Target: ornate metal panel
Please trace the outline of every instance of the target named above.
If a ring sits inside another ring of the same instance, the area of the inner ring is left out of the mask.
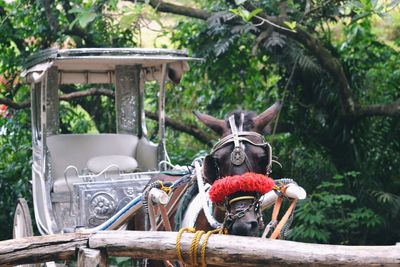
[[[136,136],[142,137],[140,105],[141,104],[140,97],[140,79],[141,65],[117,65],[115,70],[116,88],[116,106],[117,128],[118,133],[138,135]]]
[[[76,216],[76,226],[89,228],[97,226],[104,222],[141,193],[151,177],[150,175],[142,174],[139,177],[132,180],[119,180],[111,181],[93,182],[74,184],[74,191],[73,195],[74,207],[74,213]]]

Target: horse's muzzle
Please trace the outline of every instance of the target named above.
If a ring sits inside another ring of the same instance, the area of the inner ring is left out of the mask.
[[[251,220],[249,221],[245,220],[240,220],[240,219],[235,222],[232,225],[230,231],[231,229],[231,234],[235,235],[244,236],[258,236],[259,232],[259,224],[257,220]]]

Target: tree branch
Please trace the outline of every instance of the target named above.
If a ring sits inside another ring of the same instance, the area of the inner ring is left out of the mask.
[[[267,30],[269,26],[265,23],[262,23],[262,19],[269,20],[280,27],[274,27],[276,31],[297,41],[310,51],[317,59],[323,68],[330,74],[331,78],[335,81],[336,87],[340,97],[342,106],[342,113],[345,115],[351,115],[355,114],[355,105],[349,83],[342,66],[339,60],[332,55],[330,51],[323,46],[318,39],[314,37],[300,26],[296,27],[295,31],[285,30],[286,26],[282,24],[279,18],[267,16],[261,12],[260,14],[252,19],[262,30]],[[256,7],[251,2],[245,2],[243,6],[250,12],[254,11]]]
[[[0,98],[0,104],[6,105],[6,106],[16,110],[22,109],[30,107],[30,101],[26,101],[18,103],[11,100],[12,99],[6,98]]]
[[[356,113],[358,117],[379,116],[388,116],[399,117],[400,115],[400,99],[397,100],[391,103],[385,104],[378,104],[365,106],[361,106],[357,107],[356,112]]]
[[[183,132],[192,136],[199,140],[201,142],[208,145],[208,146],[212,146],[212,141],[215,137],[201,130],[198,126],[190,124],[191,125],[187,125],[172,119],[166,116],[166,125],[178,131]],[[78,91],[62,95],[58,98],[61,100],[68,101],[79,98],[90,96],[99,96],[99,95],[111,97],[115,97],[114,91],[108,89],[98,88],[93,88],[86,90],[82,91]],[[7,98],[0,98],[0,104],[3,104],[13,109],[17,110],[31,107],[30,106],[30,100],[19,103],[13,101]],[[158,121],[158,114],[149,111],[145,111],[147,118]]]
[[[178,15],[205,20],[206,20],[210,17],[213,14],[205,10],[193,8],[166,2],[159,0],[150,0],[149,3],[156,11]],[[137,2],[134,0],[128,0],[131,2]]]
[[[69,23],[72,23],[73,22],[75,18],[72,14],[73,13],[70,13],[71,8],[70,1],[68,0],[62,0],[61,3],[62,6],[65,12],[66,17]]]
[[[210,135],[203,131],[195,125],[189,124],[191,125],[186,125],[172,119],[168,117],[166,117],[165,121],[166,125],[172,128],[181,132],[184,132],[195,137],[195,138],[211,147],[212,145],[212,140],[217,138],[215,138],[215,136]],[[150,118],[150,119],[158,121],[158,114],[149,111],[145,111],[146,115],[146,117]]]
[[[59,25],[58,20],[54,15],[51,7],[51,3],[50,0],[43,0],[41,1],[44,8],[49,25],[53,35],[57,35],[59,31]]]
[[[287,10],[288,7],[287,2],[286,0],[281,0],[279,3],[279,8],[280,12],[279,17],[284,20],[287,20],[288,17]]]
[[[332,2],[339,2],[342,0],[327,0],[327,1],[311,9],[306,9],[304,13],[304,17],[306,17],[315,12],[325,7]]]
[[[290,30],[282,23],[280,18],[271,16],[262,12],[255,16],[252,20],[262,32],[267,31],[272,25],[276,31],[297,41],[310,51],[317,59],[321,65],[330,75],[335,82],[337,91],[339,95],[342,108],[342,114],[346,116],[373,116],[377,115],[398,116],[397,109],[399,105],[398,101],[390,104],[382,105],[358,106],[354,101],[350,85],[346,76],[342,65],[339,60],[332,55],[330,51],[323,46],[318,39],[314,37],[300,26],[297,26],[295,31]],[[205,20],[212,16],[208,11],[177,5],[159,0],[151,0],[150,5],[159,12],[163,12],[201,19]],[[251,12],[257,8],[251,1],[247,1],[242,4],[244,8]],[[308,15],[327,5],[332,2],[336,2],[336,0],[327,0],[324,4],[308,11]],[[285,11],[284,1],[281,1],[281,13]],[[266,20],[274,24],[264,23]],[[134,0],[129,1],[134,2]]]

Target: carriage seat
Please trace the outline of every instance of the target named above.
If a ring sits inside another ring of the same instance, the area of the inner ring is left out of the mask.
[[[104,170],[108,167],[113,166],[115,166],[114,170],[116,171],[128,173],[133,172],[137,169],[138,165],[137,161],[133,158],[128,156],[118,155],[109,155],[105,156],[99,156],[91,158],[87,163],[87,167],[89,172],[97,174],[101,173]],[[110,170],[112,169],[111,167]]]
[[[47,137],[47,145],[51,167],[51,175],[53,179],[53,192],[67,192],[68,188],[64,176],[64,172],[68,166],[72,165],[76,167],[80,173],[87,172],[98,173],[110,165],[114,164],[118,165],[119,171],[125,172],[129,172],[137,170],[145,171],[157,168],[157,146],[144,138],[139,139],[137,136],[125,134],[70,134],[66,135],[56,135]],[[71,189],[74,183],[84,182],[81,178],[76,177],[75,173],[69,173],[68,178],[68,184]]]

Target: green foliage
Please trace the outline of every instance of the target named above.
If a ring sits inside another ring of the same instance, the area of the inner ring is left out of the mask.
[[[178,86],[167,85],[167,115],[183,124],[197,124],[191,111],[199,110],[220,118],[237,108],[261,112],[276,100],[284,100],[276,135],[267,137],[284,168],[274,167],[273,178],[289,177],[294,179],[308,191],[308,199],[299,203],[290,237],[300,241],[345,244],[391,244],[399,240],[400,202],[399,188],[400,158],[400,130],[398,118],[376,117],[353,120],[340,115],[339,95],[333,88],[335,83],[323,69],[314,55],[293,40],[277,32],[261,33],[250,20],[262,12],[271,16],[279,14],[279,0],[256,1],[257,9],[253,12],[246,12],[242,5],[247,1],[238,0],[235,7],[232,2],[204,0],[196,4],[215,13],[206,21],[181,19],[172,32],[171,42],[177,48],[188,48],[192,56],[201,57],[204,61],[191,63],[191,69]],[[145,17],[160,22],[157,14],[149,13],[145,4],[132,4],[119,10],[116,1],[53,1],[50,6],[51,12],[57,21],[57,25],[50,25],[45,8],[40,1],[22,0],[5,2],[0,0],[0,79],[0,96],[21,102],[30,97],[26,86],[21,87],[18,76],[25,58],[35,51],[55,45],[66,47],[134,47],[137,43],[141,20]],[[305,1],[287,1],[288,9],[287,28],[294,29],[301,25],[316,37],[342,63],[356,101],[361,104],[375,104],[388,103],[400,97],[399,15],[386,13],[396,5],[396,1],[340,1]],[[0,196],[0,206],[4,207],[0,217],[2,224],[0,239],[11,237],[11,220],[16,198],[23,195],[31,201],[29,189],[31,147],[28,112],[21,111],[8,118],[0,118],[0,191],[5,193]],[[105,97],[94,96],[61,104],[61,129],[62,133],[79,132],[114,132],[115,113],[113,100]],[[169,129],[167,133],[167,147],[173,163],[189,164],[194,157],[206,154],[210,148],[192,137]],[[158,84],[146,84],[145,108],[156,112]],[[155,142],[158,129],[157,123],[148,120],[149,135]],[[377,17],[384,15],[393,22],[376,28]],[[72,87],[62,86],[60,90],[65,93],[88,89],[84,86]],[[311,3],[317,9],[307,14],[307,3]]]
[[[20,74],[25,60],[36,51],[57,45],[66,48],[90,46],[95,47],[130,47],[135,46],[134,34],[136,29],[122,29],[112,16],[104,15],[104,11],[112,12],[117,10],[116,1],[50,1],[51,14],[56,18],[55,24],[50,25],[43,2],[30,0],[4,1],[0,0],[0,98],[5,97],[17,102],[23,102],[30,98],[30,92],[27,86],[21,84]],[[0,206],[2,210],[0,214],[0,240],[12,238],[12,221],[17,197],[25,197],[32,208],[32,195],[30,187],[31,171],[31,158],[30,109],[17,112],[10,118],[3,118],[0,113]],[[106,97],[95,97],[61,104],[61,129],[63,133],[76,132],[115,132],[115,115],[113,101]],[[61,87],[62,93],[68,93],[86,88]]]
[[[83,5],[81,9],[81,7],[77,7],[73,8],[68,12],[76,15],[76,16],[75,20],[68,26],[71,30],[76,24],[77,22],[83,28],[84,28],[89,25],[88,24],[92,22],[96,19],[98,15],[94,7],[93,6],[93,1],[89,1]]]
[[[237,15],[241,17],[244,21],[248,22],[255,16],[263,10],[259,8],[258,8],[251,12],[250,12],[243,8],[239,6],[239,7],[234,9],[230,9],[230,10],[232,13]]]
[[[315,57],[298,44],[276,33],[254,39],[251,34],[254,30],[247,19],[237,20],[224,11],[230,8],[214,1],[210,6],[220,11],[208,20],[206,24],[191,21],[178,24],[179,31],[174,33],[173,40],[179,47],[189,48],[197,56],[205,58],[205,63],[194,65],[182,84],[190,97],[185,102],[202,104],[203,110],[220,118],[235,107],[254,110],[258,112],[262,111],[271,103],[286,96],[280,122],[289,125],[289,132],[270,137],[275,153],[283,165],[283,169],[274,168],[273,178],[288,177],[293,178],[309,192],[309,199],[300,205],[291,237],[301,241],[346,244],[386,244],[396,242],[400,234],[395,225],[399,218],[399,174],[400,169],[398,153],[400,149],[398,119],[376,117],[352,121],[339,115],[340,108],[337,92],[333,89],[334,83],[320,65]],[[326,25],[327,30],[319,30],[320,24],[336,21],[341,10],[328,3],[323,9],[323,17],[311,14],[306,20],[310,29],[316,29],[322,41],[343,63],[357,101],[361,104],[387,103],[399,98],[397,67],[400,61],[398,52],[378,39],[372,32],[371,17],[375,11],[366,6],[358,6],[358,13],[348,13],[350,17],[367,10],[369,15],[357,18],[348,27],[337,29],[343,32],[341,39],[332,39],[330,24]],[[305,1],[289,1],[288,5],[292,8],[289,20],[294,22],[302,20]],[[261,1],[260,7],[268,14],[277,13],[279,1]],[[283,91],[294,65],[295,71],[287,91]],[[237,9],[236,13],[243,18]],[[252,78],[257,82],[251,83]]]
[[[356,172],[351,172],[344,175],[336,175],[331,179],[323,182],[317,186],[313,193],[308,196],[306,200],[301,202],[296,212],[296,216],[295,225],[290,233],[289,237],[299,241],[325,243],[352,244],[364,244],[371,240],[370,233],[383,224],[383,218],[371,209],[364,207],[360,207],[360,202],[352,193],[345,189],[345,185],[349,180],[356,179],[360,174]]]
[[[94,133],[98,132],[95,125],[93,121],[85,110],[80,106],[72,106],[68,103],[64,102],[60,102],[60,116],[61,128],[64,133],[77,133],[75,134],[84,133]]]
[[[29,111],[21,111],[16,113],[10,118],[0,116],[0,153],[1,157],[0,164],[0,190],[1,194],[0,201],[0,207],[2,207],[0,214],[0,240],[6,239],[12,237],[12,230],[13,218],[17,197],[25,197],[30,205],[32,204],[31,199],[30,186],[29,182],[31,175],[31,136],[29,121]]]

